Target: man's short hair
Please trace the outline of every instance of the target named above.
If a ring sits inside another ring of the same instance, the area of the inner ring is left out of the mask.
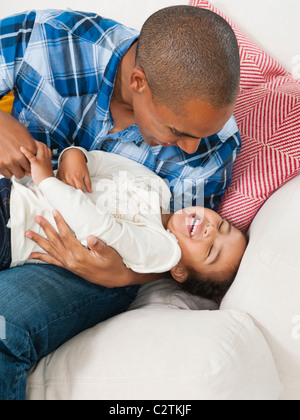
[[[136,64],[140,66],[145,73],[154,101],[165,105],[172,110],[180,109],[187,100],[196,99],[209,103],[215,108],[219,109],[235,103],[239,91],[240,73],[240,62],[239,49],[236,37],[230,25],[220,16],[210,11],[190,6],[175,6],[163,9],[152,15],[145,23],[142,29],[137,48]]]

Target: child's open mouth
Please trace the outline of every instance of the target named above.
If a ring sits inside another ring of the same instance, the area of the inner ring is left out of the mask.
[[[202,218],[195,214],[192,214],[191,216],[190,214],[187,220],[187,224],[189,235],[192,238],[198,234],[200,232],[203,225],[203,221],[204,221]]]

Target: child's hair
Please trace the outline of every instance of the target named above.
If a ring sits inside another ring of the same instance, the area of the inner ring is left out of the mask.
[[[240,59],[238,43],[234,32],[228,23],[220,16],[208,10],[185,5],[168,7],[157,12],[146,21],[142,29],[137,48],[136,64],[140,66],[145,73],[154,101],[163,104],[176,113],[188,99],[199,99],[218,109],[222,108],[235,103],[239,91],[240,75]]]
[[[191,273],[188,278],[184,283],[180,283],[183,290],[193,295],[200,296],[200,297],[218,302],[223,299],[225,295],[228,291],[235,280],[238,269],[231,272],[233,273],[227,274],[223,273],[218,275],[218,280],[216,280],[216,277],[203,277],[197,273]]]
[[[231,267],[224,267],[223,270],[213,274],[209,276],[203,276],[199,273],[195,272],[191,270],[189,275],[187,279],[184,283],[180,283],[183,290],[193,295],[199,296],[203,298],[216,301],[218,303],[222,300],[234,282],[241,264],[241,260],[238,263]],[[242,232],[248,246],[249,240],[248,233]]]

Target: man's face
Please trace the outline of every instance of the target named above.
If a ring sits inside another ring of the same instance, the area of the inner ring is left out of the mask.
[[[217,133],[221,130],[233,114],[235,104],[219,109],[213,108],[210,104],[196,100],[189,101],[182,105],[182,109],[176,114],[163,105],[158,105],[153,102],[151,93],[149,91],[148,94],[136,95],[133,104],[135,117],[135,121],[144,140],[151,146],[161,146],[165,147],[176,146],[180,148],[185,152],[189,154],[195,153],[198,149],[202,139]]]

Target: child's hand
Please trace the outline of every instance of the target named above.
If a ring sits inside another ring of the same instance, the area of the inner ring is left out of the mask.
[[[85,188],[88,193],[93,193],[91,180],[87,164],[85,155],[81,150],[75,149],[70,149],[63,154],[62,158],[57,175],[57,178],[68,185],[85,192]]]
[[[31,176],[34,182],[37,186],[44,180],[51,177],[55,177],[53,170],[51,159],[52,155],[51,151],[45,144],[35,141],[37,149],[37,154],[35,155],[33,154],[23,146],[20,149],[22,153],[23,153],[30,163],[31,167]]]

